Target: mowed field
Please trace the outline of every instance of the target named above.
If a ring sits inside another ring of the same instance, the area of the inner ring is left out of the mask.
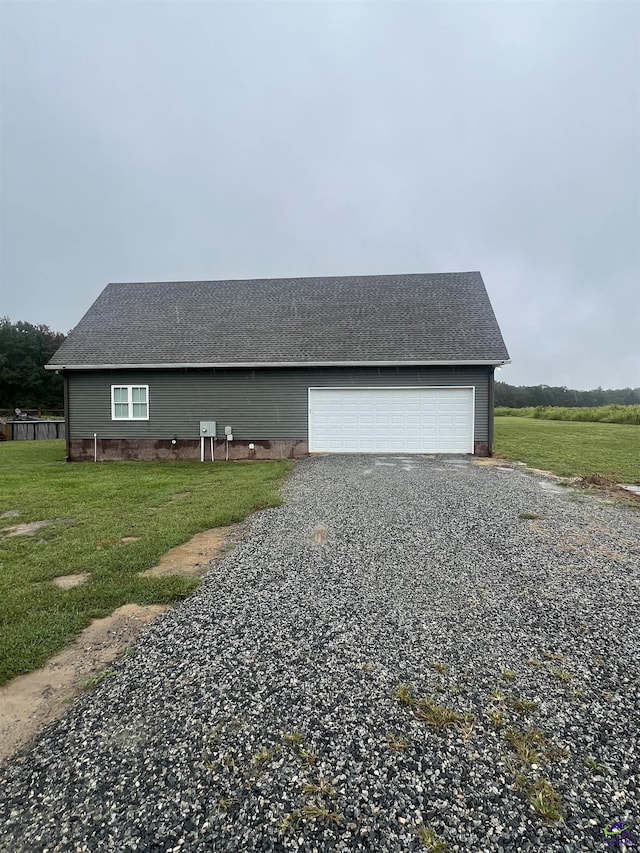
[[[611,423],[544,420],[522,417],[495,417],[494,453],[512,460],[522,461],[531,466],[550,471],[561,476],[584,476],[597,475],[617,483],[640,483],[640,426]]]
[[[254,510],[280,504],[279,485],[290,466],[288,462],[224,463],[175,462],[153,463],[64,464],[64,441],[18,441],[0,443],[0,683],[39,667],[93,619],[103,617],[124,604],[163,604],[186,597],[198,584],[197,579],[182,576],[144,577],[138,573],[157,564],[159,556],[204,530],[238,522]],[[60,589],[51,582],[56,576],[89,573],[88,582],[71,589]],[[17,527],[39,522],[46,522],[41,526]]]

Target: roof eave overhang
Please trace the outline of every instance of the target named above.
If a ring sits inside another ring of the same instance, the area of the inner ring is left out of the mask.
[[[98,370],[151,369],[252,368],[351,367],[408,366],[420,367],[453,366],[502,366],[510,363],[510,359],[471,359],[469,360],[396,360],[336,361],[264,362],[212,362],[158,363],[107,363],[85,364],[47,364],[44,369],[56,371],[75,370],[79,371]]]

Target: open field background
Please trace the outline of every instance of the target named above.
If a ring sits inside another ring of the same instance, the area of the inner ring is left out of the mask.
[[[525,462],[531,466],[554,472],[561,476],[583,476],[597,475],[617,483],[640,483],[640,429],[636,426],[615,423],[544,420],[527,417],[512,417],[496,416],[494,450],[497,455]]]
[[[254,510],[279,504],[279,484],[289,468],[289,462],[227,463],[152,463],[64,464],[64,441],[29,441],[0,443],[0,684],[19,674],[36,669],[95,618],[104,617],[125,603],[147,604],[171,602],[187,596],[198,584],[197,579],[179,576],[141,577],[138,573],[157,564],[160,555],[202,530],[237,523]],[[66,591],[51,584],[53,577],[77,573],[90,573],[89,582]],[[30,535],[13,535],[12,526],[40,521],[50,522]],[[20,513],[3,518],[3,513]]]
[[[550,420],[598,422],[640,425],[640,405],[610,405],[591,407],[537,406],[514,408],[497,406],[494,414],[498,417],[514,417]]]

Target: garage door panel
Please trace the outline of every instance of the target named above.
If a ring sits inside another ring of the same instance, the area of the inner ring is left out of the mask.
[[[417,388],[309,388],[309,448],[311,452],[399,452],[418,453],[435,452],[470,453],[473,448],[474,401],[472,388],[430,386]]]

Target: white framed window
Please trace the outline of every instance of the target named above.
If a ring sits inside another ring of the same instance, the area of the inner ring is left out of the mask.
[[[111,393],[112,420],[149,420],[149,385],[112,385]]]

